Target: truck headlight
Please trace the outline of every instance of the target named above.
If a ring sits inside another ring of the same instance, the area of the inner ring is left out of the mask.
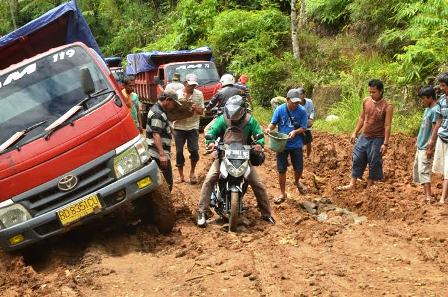
[[[125,175],[137,169],[147,162],[150,158],[148,151],[148,145],[146,142],[145,138],[141,137],[135,142],[131,146],[120,153],[114,158],[114,171],[118,179]]]
[[[14,204],[1,209],[0,210],[0,221],[3,227],[8,228],[15,225],[19,224],[28,220],[31,219],[31,216],[27,210],[20,204]]]
[[[125,175],[139,168],[142,164],[136,148],[133,146],[131,147],[115,157],[114,160],[114,168],[117,178],[120,178]]]

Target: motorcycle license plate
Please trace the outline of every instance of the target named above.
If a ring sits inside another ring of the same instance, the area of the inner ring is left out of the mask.
[[[61,222],[64,227],[79,220],[84,217],[96,212],[102,207],[98,197],[96,194],[89,196],[58,211],[57,213]]]
[[[249,159],[249,151],[245,150],[226,150],[225,153],[225,157],[229,159]]]

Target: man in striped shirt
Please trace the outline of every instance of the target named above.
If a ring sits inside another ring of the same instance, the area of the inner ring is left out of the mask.
[[[173,184],[173,179],[170,158],[170,152],[172,136],[171,129],[171,122],[168,120],[166,112],[175,108],[176,104],[181,105],[177,95],[173,90],[167,90],[159,98],[158,102],[154,104],[148,113],[147,123],[146,127],[147,131],[147,140],[149,148],[149,153],[154,160],[156,161],[164,176],[168,184],[171,192]]]

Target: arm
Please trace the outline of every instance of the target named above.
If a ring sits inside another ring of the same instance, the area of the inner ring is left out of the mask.
[[[363,126],[365,118],[364,101],[362,106],[362,110],[360,115],[358,119],[357,126],[356,124],[355,130],[352,134],[350,140],[351,143],[354,144],[357,137]]]
[[[260,134],[263,134],[261,127],[254,117],[252,116],[250,120],[251,132],[253,138],[255,139],[256,136]],[[261,150],[261,149],[265,144],[265,139],[263,136],[263,138],[256,140],[255,141],[257,145],[259,145],[260,146],[256,147],[256,150]]]
[[[310,127],[312,127],[313,123],[314,123],[315,113],[314,105],[312,101],[313,100],[309,100],[310,108],[310,113],[308,118],[308,122],[307,126]]]
[[[200,96],[192,106],[192,109],[194,113],[198,115],[202,115],[204,111],[204,102],[203,95],[201,92]]]
[[[442,119],[438,113],[436,122],[433,124],[433,128],[432,133],[427,146],[426,153],[428,158],[430,159],[433,157],[435,144],[436,143],[438,131],[441,126],[442,122]]]
[[[153,133],[152,135],[154,142],[155,145],[160,157],[159,158],[160,162],[162,167],[166,167],[168,164],[168,159],[163,149],[161,138],[159,133]]]
[[[391,129],[392,120],[393,114],[393,106],[391,105],[390,104],[386,110],[385,123],[385,137],[383,145],[382,145],[380,150],[383,155],[387,152],[387,147],[388,149],[390,135]]]
[[[270,134],[270,132],[276,128],[279,120],[279,114],[278,107],[277,107],[274,112],[273,116],[271,120],[271,122],[268,126],[265,131],[265,134]]]
[[[217,117],[213,124],[208,132],[208,135],[212,135],[213,137],[213,139],[215,139],[221,134],[224,132],[227,126],[224,119],[223,115]],[[213,143],[213,140],[206,140],[206,144],[208,145],[211,143]]]
[[[218,102],[219,100],[220,94],[218,91],[212,98],[209,102],[205,108],[205,110],[209,110],[213,108]]]

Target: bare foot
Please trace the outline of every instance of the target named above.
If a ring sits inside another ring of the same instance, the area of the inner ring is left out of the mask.
[[[442,197],[439,201],[439,204],[447,204],[448,202],[448,201],[447,201],[443,198]]]
[[[286,197],[282,195],[278,196],[278,197],[274,199],[274,203],[276,204],[280,204],[285,201]]]

